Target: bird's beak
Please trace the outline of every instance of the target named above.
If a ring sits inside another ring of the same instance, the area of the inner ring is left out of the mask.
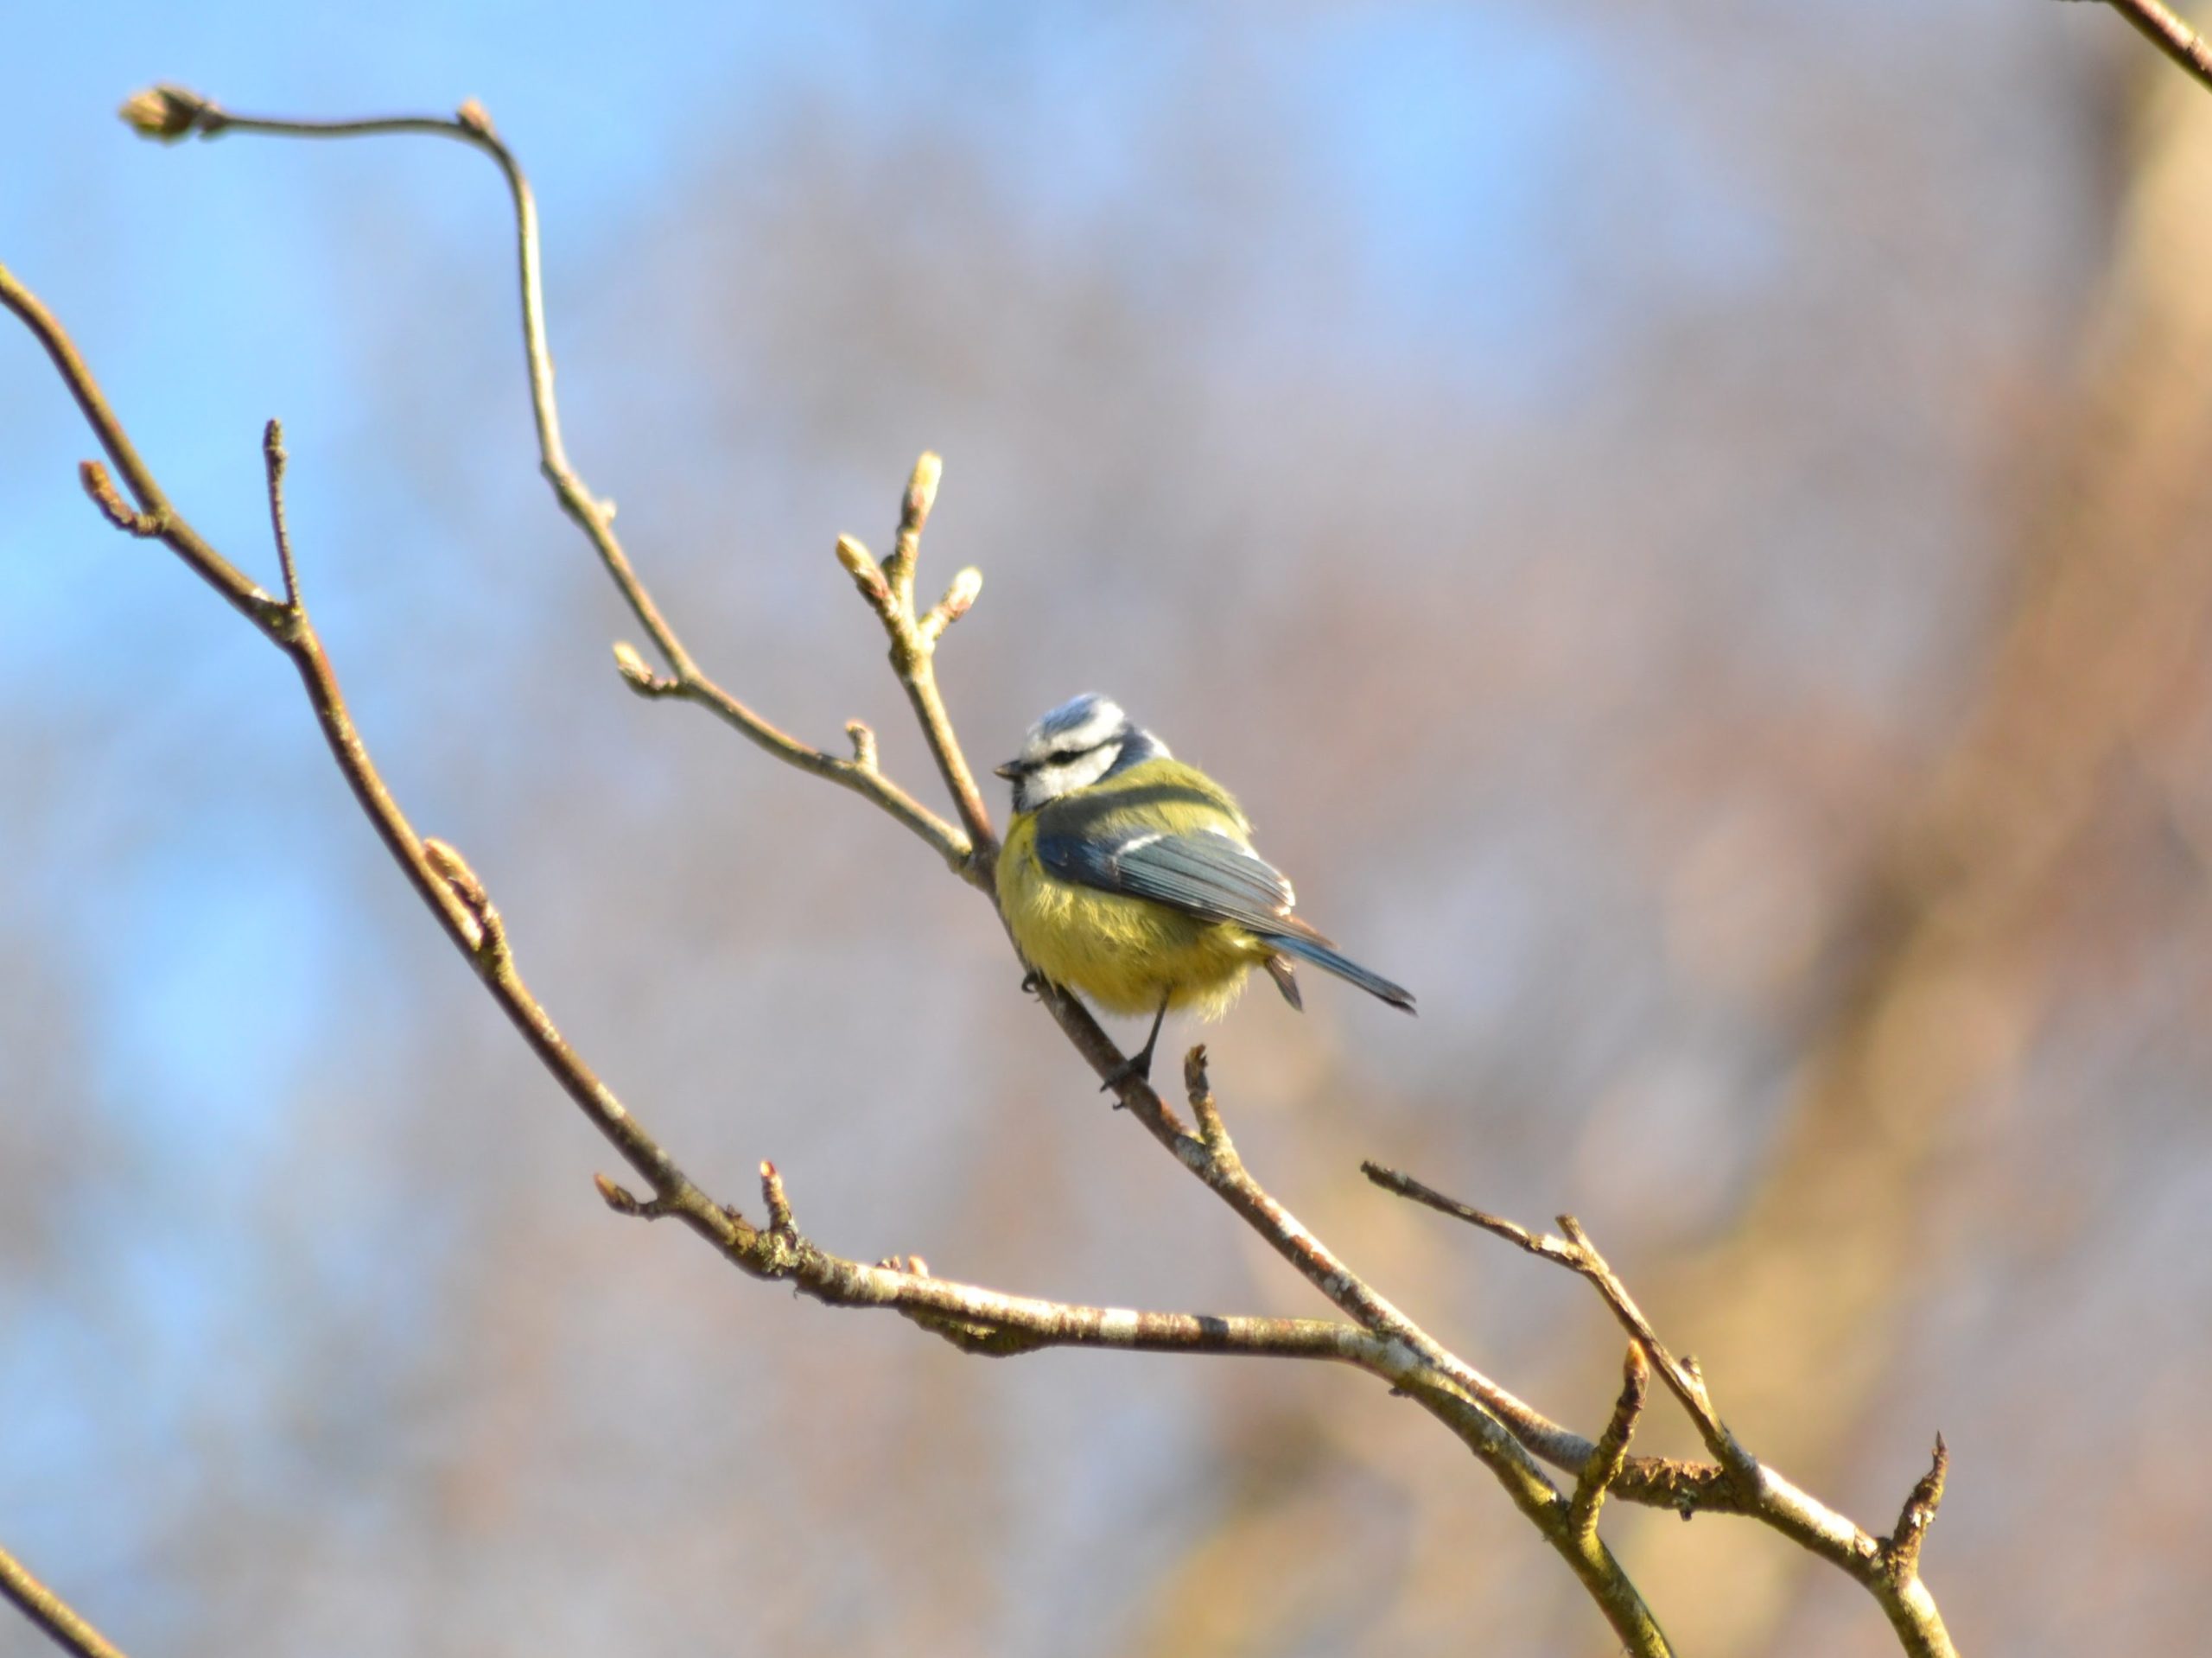
[[[995,775],[1003,779],[1014,780],[1020,776],[1023,769],[1021,764],[1018,759],[1004,763],[995,768]]]

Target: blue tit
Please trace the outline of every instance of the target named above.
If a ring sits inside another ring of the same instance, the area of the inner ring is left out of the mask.
[[[1293,958],[1319,966],[1411,1014],[1415,1006],[1409,992],[1341,955],[1326,938],[1294,916],[1292,884],[1252,849],[1249,824],[1232,796],[1197,768],[1178,761],[1155,736],[1135,725],[1111,699],[1087,692],[1050,711],[1029,730],[1019,757],[996,770],[1013,785],[1013,815],[995,871],[1001,907],[1018,948],[1036,975],[1084,995],[1111,1013],[1154,1013],[1150,1036],[1126,1073],[1146,1077],[1165,1013],[1173,1007],[1217,1019],[1236,999],[1252,967],[1264,968],[1294,1008],[1302,1007]]]

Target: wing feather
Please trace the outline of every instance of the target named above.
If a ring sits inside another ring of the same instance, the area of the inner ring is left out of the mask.
[[[1206,920],[1234,922],[1265,937],[1311,932],[1291,915],[1294,892],[1287,878],[1252,851],[1227,835],[1208,832],[1189,835],[1141,831],[1116,841],[1091,841],[1066,836],[1040,835],[1036,844],[1039,859],[1049,873],[1103,890],[1147,899]]]

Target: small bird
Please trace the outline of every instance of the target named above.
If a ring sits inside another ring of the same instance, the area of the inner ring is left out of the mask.
[[[1159,738],[1135,725],[1109,697],[1085,692],[1047,713],[1028,732],[1018,758],[995,769],[1013,784],[1013,815],[995,871],[1000,905],[1020,950],[1037,976],[1083,994],[1110,1013],[1154,1013],[1147,1044],[1108,1084],[1147,1076],[1162,1021],[1171,1007],[1217,1018],[1236,1001],[1252,967],[1263,967],[1294,1007],[1303,1007],[1292,958],[1313,963],[1411,1014],[1413,994],[1338,953],[1329,940],[1294,916],[1292,884],[1252,849],[1249,824],[1232,797],[1198,769],[1176,760]]]

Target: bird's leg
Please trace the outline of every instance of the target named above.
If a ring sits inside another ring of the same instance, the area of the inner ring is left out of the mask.
[[[1163,995],[1146,1043],[1141,1050],[1116,1068],[1102,1085],[1100,1091],[1109,1091],[1133,1079],[1148,1082],[1150,1068],[1156,1044],[1173,993],[1172,986]]]

